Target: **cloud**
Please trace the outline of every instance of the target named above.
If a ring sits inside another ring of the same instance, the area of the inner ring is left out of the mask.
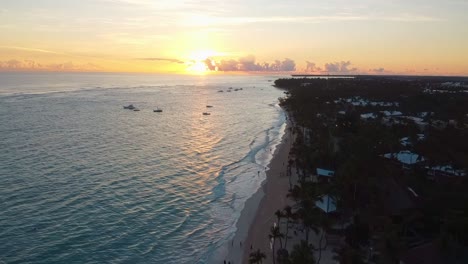
[[[224,59],[216,62],[213,58],[209,58],[204,61],[208,69],[212,71],[235,71],[258,72],[288,72],[296,70],[296,65],[294,60],[286,58],[282,61],[276,60],[272,63],[262,62],[264,63],[258,63],[253,55],[248,55],[248,56],[237,58],[239,59]]]
[[[397,73],[391,70],[386,69],[382,67],[377,67],[379,68],[369,69],[368,73],[371,74],[388,74],[386,75],[391,74],[399,74],[401,73]],[[406,73],[402,73],[400,74],[404,74]]]
[[[227,16],[197,15],[190,15],[181,20],[182,25],[192,27],[230,26],[236,26],[249,24],[268,23],[280,23],[309,24],[331,22],[345,22],[368,21],[379,21],[402,22],[411,22],[415,23],[420,22],[434,22],[445,21],[441,18],[415,14],[399,14],[391,16],[373,16],[357,14],[356,15],[350,14],[337,14],[335,15],[307,16],[259,16],[255,17],[239,16],[235,16],[231,17]]]
[[[233,17],[227,17],[200,15],[191,15],[182,20],[182,25],[192,27],[226,26],[236,26],[249,24],[266,23],[302,23],[300,24],[319,23],[329,21],[359,21],[366,20],[369,18],[360,16],[296,16],[270,16],[248,17],[241,16]]]
[[[306,61],[306,67],[305,72],[321,72],[322,70],[322,68],[315,65],[317,64],[309,61]]]
[[[342,62],[338,62],[326,63],[324,67],[325,71],[329,73],[337,73],[341,74],[355,72],[357,71],[357,68],[348,68],[350,67],[352,63],[349,61],[340,61]]]
[[[219,71],[239,71],[239,63],[237,60],[231,59],[229,60],[222,60],[219,62],[215,62],[214,60],[210,60],[210,64],[215,66],[210,67],[207,63],[207,67],[210,69],[216,69]]]
[[[379,18],[375,18],[375,20],[389,21],[402,22],[437,22],[446,20],[442,18],[429,16],[416,14],[402,14],[400,15],[383,17]]]
[[[281,64],[281,71],[295,71],[296,69],[296,65],[294,61],[288,58],[286,58]]]
[[[45,64],[39,63],[33,60],[21,60],[12,59],[10,60],[0,61],[0,71],[33,71],[31,70],[40,71],[92,71],[99,70],[102,68],[95,64],[90,63],[80,64],[76,64],[70,61],[69,62]]]
[[[306,64],[304,69],[302,70],[306,73],[325,74],[358,74],[359,69],[355,67],[351,67],[352,65],[351,61],[347,61],[333,62],[325,63],[322,67],[318,66],[318,64],[314,62],[308,61],[306,61]]]
[[[18,69],[22,67],[22,62],[14,59],[6,61],[0,61],[0,69]]]
[[[255,58],[253,55],[249,55],[249,56],[239,58],[238,60],[239,70],[242,71],[262,71],[263,69],[263,67],[255,62]]]
[[[137,60],[155,61],[164,61],[176,63],[183,64],[186,62],[177,59],[167,58],[157,58],[150,57],[146,58],[137,58]]]
[[[0,49],[5,49],[16,50],[27,51],[32,52],[45,53],[55,54],[64,55],[64,53],[57,52],[48,50],[33,48],[26,47],[10,46],[0,46]]]
[[[379,73],[384,73],[385,71],[385,69],[381,67],[382,68],[377,68],[369,70],[372,72]]]
[[[214,62],[211,59],[207,58],[204,62],[207,67],[210,71],[214,71],[216,70],[216,66]]]

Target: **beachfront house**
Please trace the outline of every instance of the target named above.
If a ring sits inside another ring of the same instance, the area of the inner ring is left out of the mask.
[[[317,181],[320,183],[328,183],[332,180],[330,179],[335,175],[335,171],[319,168],[316,169]]]
[[[328,195],[324,195],[317,201],[316,201],[315,205],[324,212],[328,214],[328,213],[332,213],[336,212],[337,209],[336,204],[337,206],[335,198],[332,197]]]
[[[401,151],[397,153],[388,153],[383,155],[383,157],[392,160],[396,161],[400,163],[404,169],[408,169],[415,165],[416,164],[425,160],[425,158],[419,154],[413,153],[407,150],[403,151]]]
[[[430,179],[435,179],[439,177],[464,177],[468,174],[464,171],[466,170],[459,169],[455,169],[453,166],[449,165],[441,165],[437,166],[431,166],[433,167],[426,166],[425,168]]]
[[[401,116],[402,114],[402,112],[398,111],[381,111],[382,114],[386,117],[390,117]]]
[[[376,114],[372,113],[363,113],[365,114],[361,114],[360,117],[363,120],[373,120],[378,118],[378,116]]]

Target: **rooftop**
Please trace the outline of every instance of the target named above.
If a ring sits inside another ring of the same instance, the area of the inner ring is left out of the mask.
[[[387,116],[401,116],[402,114],[402,112],[398,111],[381,111],[381,114],[382,112],[385,116],[389,117]]]
[[[377,115],[373,113],[364,113],[366,114],[362,114],[360,115],[361,119],[376,119],[377,117]]]
[[[432,167],[426,166],[426,169],[428,169],[434,172],[440,172],[448,174],[455,176],[466,176],[466,172],[463,170],[458,169],[458,170],[454,168],[450,165],[440,165],[438,166],[434,166]]]
[[[321,197],[321,200],[320,200],[315,203],[316,206],[326,213],[330,213],[336,211],[336,200],[328,195],[325,195]]]
[[[382,155],[386,158],[391,159],[396,159],[400,162],[409,165],[415,164],[421,161],[425,161],[424,157],[419,155],[420,154],[413,153],[409,151],[401,151],[397,153],[389,153]]]
[[[318,168],[317,167],[316,172],[318,176],[323,176],[330,177],[334,176],[334,171]]]

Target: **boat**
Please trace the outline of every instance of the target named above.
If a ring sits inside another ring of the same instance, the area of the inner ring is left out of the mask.
[[[154,112],[163,112],[163,110],[157,107],[157,108],[152,111]]]
[[[134,110],[135,108],[133,104],[131,104],[127,106],[123,106],[124,109],[127,109]]]
[[[206,105],[207,108],[212,108],[214,106],[210,105]]]
[[[203,115],[210,115],[210,113],[208,112],[203,112]]]
[[[225,92],[222,90],[218,90],[218,92]]]
[[[139,111],[141,110],[137,108],[133,108],[133,111]]]

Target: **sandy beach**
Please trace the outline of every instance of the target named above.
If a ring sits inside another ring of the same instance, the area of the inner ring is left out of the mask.
[[[229,246],[228,253],[226,257],[226,263],[234,264],[241,263],[249,263],[249,258],[250,252],[260,249],[267,257],[262,263],[273,263],[269,237],[270,229],[278,220],[274,213],[278,210],[282,210],[287,205],[293,206],[293,201],[287,198],[289,186],[289,180],[286,173],[290,150],[293,142],[293,136],[290,130],[291,125],[288,122],[281,142],[277,148],[266,172],[266,179],[263,185],[251,198],[247,200],[246,204],[237,223],[237,230],[235,236]],[[331,245],[328,248],[322,251],[321,263],[326,264],[331,264],[336,263],[333,259],[333,249]],[[299,243],[301,239],[305,239],[304,233],[297,232],[297,235],[293,235],[291,230],[290,234],[291,238],[288,244],[288,250],[292,250],[292,245]],[[320,234],[310,233],[310,242],[318,248]],[[292,169],[292,183],[295,184],[297,180],[297,176],[293,167]],[[279,248],[279,242],[275,245]],[[322,241],[324,247],[325,241]]]
[[[271,253],[269,237],[270,229],[277,220],[276,216],[273,214],[279,209],[283,209],[288,203],[287,195],[289,187],[289,181],[286,172],[288,161],[288,157],[291,144],[289,130],[287,129],[282,142],[270,164],[270,168],[267,172],[267,179],[265,184],[263,187],[264,195],[257,210],[255,218],[250,226],[247,238],[244,246],[243,259],[242,263],[248,263],[249,255],[251,251],[251,245],[253,250],[259,249],[267,255],[266,263],[270,263],[272,258]]]
[[[289,151],[291,147],[291,133],[289,129],[289,123],[286,128],[281,142],[276,149],[273,157],[266,172],[266,179],[262,187],[247,201],[237,224],[237,232],[229,248],[229,252],[226,258],[226,263],[247,263],[252,246],[253,250],[259,249],[267,255],[266,263],[272,262],[271,251],[268,236],[271,227],[277,220],[274,214],[276,210],[284,208],[287,204],[287,194],[289,187],[289,181],[286,173]]]
[[[248,263],[249,255],[251,251],[251,245],[253,250],[259,249],[267,255],[266,263],[270,263],[272,259],[269,238],[270,229],[277,220],[277,219],[274,213],[279,209],[283,209],[288,203],[287,195],[289,187],[289,183],[288,176],[286,174],[289,153],[291,145],[291,137],[288,124],[281,143],[274,156],[270,164],[270,168],[267,172],[267,178],[263,188],[264,195],[257,210],[254,220],[250,226],[247,238],[243,248],[243,252],[242,263]]]

